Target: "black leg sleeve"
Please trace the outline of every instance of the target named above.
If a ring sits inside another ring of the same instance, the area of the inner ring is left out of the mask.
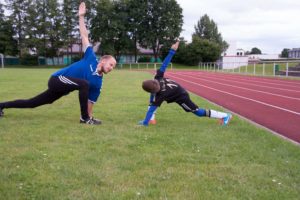
[[[52,103],[63,95],[64,94],[55,93],[51,92],[49,89],[44,92],[32,98],[28,99],[22,99],[0,103],[3,105],[2,108],[34,108],[43,105]]]

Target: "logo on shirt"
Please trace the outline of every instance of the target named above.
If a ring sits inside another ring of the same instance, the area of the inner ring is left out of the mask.
[[[92,73],[92,75],[95,75],[100,76],[100,75],[97,70],[97,69],[94,71],[91,64],[90,65],[90,69]]]
[[[179,87],[175,84],[169,83],[165,84],[170,88],[173,89],[173,87]]]

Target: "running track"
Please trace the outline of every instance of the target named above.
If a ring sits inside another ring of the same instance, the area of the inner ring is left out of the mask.
[[[286,80],[275,78],[270,78],[246,76],[231,74],[218,73],[195,71],[170,71],[165,74],[165,76],[179,83],[185,88],[190,91],[229,110],[265,127],[276,133],[297,143],[300,144],[300,80]]]

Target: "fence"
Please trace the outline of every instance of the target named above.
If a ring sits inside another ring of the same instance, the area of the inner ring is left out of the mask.
[[[249,63],[246,65],[241,65],[238,63],[226,63],[226,66],[232,66],[232,68],[229,67],[225,69],[222,67],[224,63],[217,62],[207,63],[199,63],[198,68],[200,70],[211,71],[215,71],[215,72],[219,71],[223,72],[236,73],[251,75],[272,76],[299,76],[300,78],[300,60],[294,60],[292,61],[273,61],[255,62]],[[240,66],[238,67],[233,67],[235,66]]]
[[[115,68],[120,69],[137,70],[144,70],[153,69],[155,70],[163,64],[161,63],[124,63],[122,64],[117,64],[117,67]],[[174,64],[170,63],[170,69],[173,69],[173,65]]]

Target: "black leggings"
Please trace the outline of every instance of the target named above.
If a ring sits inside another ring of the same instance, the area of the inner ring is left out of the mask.
[[[56,77],[52,76],[48,82],[48,89],[42,93],[32,98],[28,99],[23,99],[6,102],[0,103],[0,108],[34,108],[42,105],[49,104],[53,103],[53,102],[75,90],[79,90],[79,97],[81,112],[81,116],[84,120],[89,118],[88,111],[88,101],[89,85],[87,81],[82,79],[68,77],[60,76]]]

